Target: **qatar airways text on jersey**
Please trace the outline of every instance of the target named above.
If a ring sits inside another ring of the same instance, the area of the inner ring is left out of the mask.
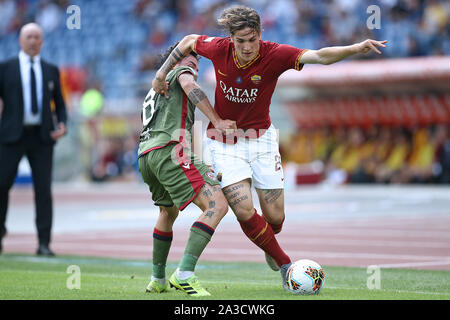
[[[241,103],[253,103],[255,102],[258,95],[258,88],[252,88],[248,89],[236,88],[231,86],[227,86],[221,79],[219,83],[222,90],[225,96],[225,98],[232,102]]]

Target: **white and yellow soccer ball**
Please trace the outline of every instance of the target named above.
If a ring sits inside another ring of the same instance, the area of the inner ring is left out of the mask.
[[[322,267],[316,262],[308,259],[303,259],[295,262],[288,268],[286,278],[286,289],[290,292],[297,294],[303,295],[308,294],[318,294],[324,285],[325,278],[325,274]]]

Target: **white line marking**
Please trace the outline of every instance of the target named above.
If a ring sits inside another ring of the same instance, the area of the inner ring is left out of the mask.
[[[440,260],[442,261],[438,261],[418,262],[396,263],[397,264],[378,264],[377,266],[381,268],[400,268],[407,267],[405,268],[412,267],[418,267],[435,266],[439,266],[450,265],[450,260]]]
[[[367,259],[371,260],[376,259],[406,260],[408,261],[413,260],[441,260],[447,258],[447,256],[429,256],[401,254],[369,253],[338,252],[316,251],[295,251],[291,250],[288,254],[292,257],[309,257],[324,258],[347,259]],[[108,251],[113,254],[123,252],[138,252],[151,254],[153,248],[149,245],[123,244],[102,244],[98,243],[94,245],[88,246],[84,243],[64,243],[62,246],[53,245],[54,250],[63,253],[65,249],[66,251],[78,250],[88,252]],[[252,249],[230,248],[216,248],[212,246],[206,248],[204,254],[223,256],[229,255],[232,256],[240,256],[244,257],[251,256],[262,256],[262,252],[259,248]],[[29,243],[35,243],[35,241],[21,241],[7,244],[6,248],[9,252],[15,249],[23,249],[23,245]],[[172,246],[170,253],[184,253],[185,247],[183,246]]]

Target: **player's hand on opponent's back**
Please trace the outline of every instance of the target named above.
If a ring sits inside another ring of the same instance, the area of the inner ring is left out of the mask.
[[[387,40],[381,41],[380,41],[369,39],[366,40],[357,44],[357,51],[360,53],[367,53],[370,51],[374,51],[379,54],[381,54],[377,47],[381,47],[384,48],[386,47],[385,43],[387,43]]]
[[[231,120],[222,120],[223,119],[220,120],[214,124],[213,124],[216,130],[218,130],[221,134],[225,134],[226,135],[234,133],[237,129],[237,126],[235,121]]]
[[[159,80],[158,77],[155,77],[152,82],[152,86],[154,91],[159,94],[162,95],[163,95],[167,98],[169,98],[169,84],[168,82]]]

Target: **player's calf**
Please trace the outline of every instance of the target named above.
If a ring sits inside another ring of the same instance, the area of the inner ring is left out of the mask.
[[[265,220],[265,219],[256,212],[256,209],[254,209],[254,215],[250,219],[243,221],[239,221],[241,228],[248,238],[259,247],[268,255],[275,260],[278,267],[291,262],[290,258],[286,254],[281,248],[278,243],[275,237],[272,229]],[[275,266],[272,270],[278,270]]]

